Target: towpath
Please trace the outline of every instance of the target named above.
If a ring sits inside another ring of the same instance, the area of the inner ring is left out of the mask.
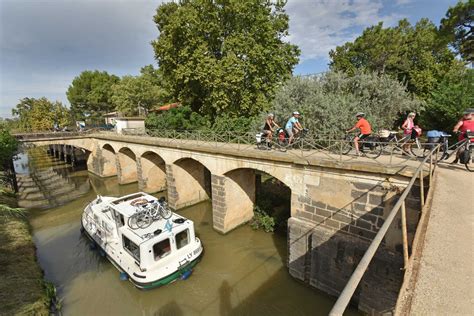
[[[469,173],[461,166],[444,165],[440,166],[434,193],[429,223],[427,227],[426,236],[410,311],[410,315],[474,315],[474,206],[473,202],[474,192],[474,173]]]

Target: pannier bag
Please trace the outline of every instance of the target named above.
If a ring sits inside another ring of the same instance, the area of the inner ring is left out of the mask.
[[[416,133],[416,137],[420,137],[422,134],[422,129],[417,125],[413,127],[413,131]]]
[[[256,141],[259,145],[261,142],[263,133],[257,133],[256,136]]]
[[[460,154],[459,159],[462,164],[465,164],[469,162],[470,156],[470,151],[468,150],[464,150],[460,152]]]
[[[390,135],[390,131],[388,130],[380,130],[379,133],[379,137],[384,138],[388,138]]]

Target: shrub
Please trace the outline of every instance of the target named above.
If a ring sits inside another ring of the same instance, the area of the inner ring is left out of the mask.
[[[267,214],[264,210],[261,209],[257,206],[255,206],[254,211],[254,216],[250,224],[251,227],[256,230],[258,229],[262,229],[266,232],[273,232],[275,228],[275,219]]]

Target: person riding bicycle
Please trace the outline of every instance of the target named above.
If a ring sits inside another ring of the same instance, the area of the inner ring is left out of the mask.
[[[371,126],[369,122],[363,117],[365,117],[365,113],[361,112],[356,113],[356,117],[358,121],[352,128],[346,131],[346,133],[352,132],[353,131],[357,129],[361,130],[360,131],[359,135],[354,138],[354,143],[356,151],[356,154],[360,156],[361,154],[359,150],[359,140],[362,140],[366,138],[371,135]]]
[[[410,112],[401,127],[403,130],[404,139],[416,139],[417,135],[417,134],[414,128],[415,128],[414,120],[416,116],[415,112]],[[408,152],[410,145],[407,141],[402,147],[404,150]]]
[[[280,127],[274,120],[274,115],[273,113],[269,113],[266,118],[264,127],[263,128],[263,132],[269,142],[271,141],[273,136],[273,132],[275,131],[275,128],[279,128]]]
[[[474,109],[472,108],[471,108],[464,111],[462,119],[455,125],[453,129],[453,133],[459,133],[458,140],[459,141],[463,141],[466,137],[466,132],[469,131],[473,131],[474,133]],[[461,151],[458,151],[456,158],[453,162],[453,163],[457,163],[461,154]],[[471,139],[470,142],[473,143],[474,139]]]
[[[286,122],[285,129],[289,137],[288,144],[292,144],[295,134],[298,134],[301,130],[302,132],[303,128],[299,121],[300,114],[297,110],[292,113],[292,117]]]

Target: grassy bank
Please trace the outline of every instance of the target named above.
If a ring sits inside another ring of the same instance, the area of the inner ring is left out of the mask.
[[[49,311],[48,307],[49,301],[45,293],[42,271],[36,259],[35,248],[30,232],[28,223],[25,220],[13,217],[0,217],[0,315],[48,315]]]

